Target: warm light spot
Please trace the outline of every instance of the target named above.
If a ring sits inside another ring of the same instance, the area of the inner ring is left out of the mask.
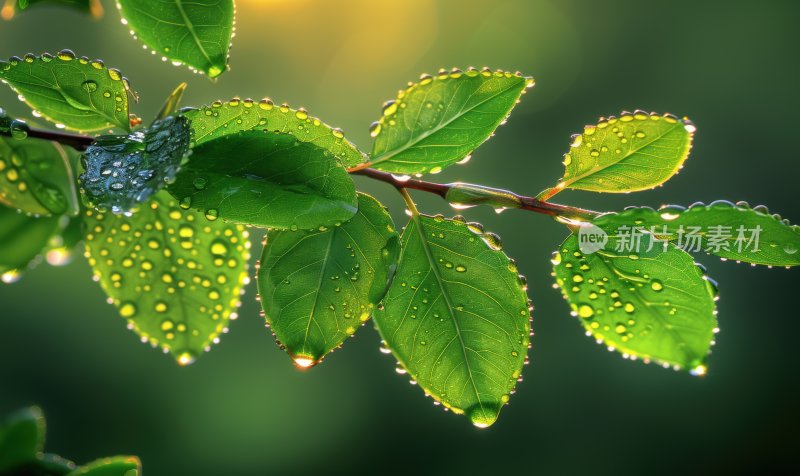
[[[295,366],[302,370],[303,369],[307,369],[312,367],[318,363],[312,358],[305,356],[294,356],[293,359]]]
[[[10,20],[14,17],[15,10],[14,6],[15,0],[7,0],[5,4],[0,12],[0,16],[5,20]]]
[[[191,353],[187,352],[183,352],[178,356],[177,361],[180,366],[187,366],[195,362],[196,359]]]
[[[706,366],[704,365],[699,365],[689,371],[691,375],[701,377],[706,375],[708,370]]]

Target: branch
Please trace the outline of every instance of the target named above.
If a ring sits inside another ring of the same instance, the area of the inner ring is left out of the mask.
[[[370,168],[366,168],[362,165],[347,170],[352,174],[364,176],[387,183],[398,189],[411,189],[434,194],[453,204],[466,208],[478,205],[487,205],[499,209],[514,208],[526,210],[551,216],[584,221],[597,217],[601,213],[593,211],[550,202],[504,190],[495,189],[478,185],[462,183],[443,184],[414,179],[401,180],[389,173]],[[35,128],[27,128],[27,137],[49,140],[83,151],[95,141],[94,137],[60,131],[54,131]]]
[[[562,217],[581,220],[590,220],[598,216],[599,212],[543,201],[530,197],[503,190],[499,190],[476,185],[459,183],[447,184],[442,184],[413,179],[401,180],[389,173],[369,168],[360,169],[351,170],[352,174],[365,176],[370,178],[388,183],[398,189],[412,189],[435,194],[449,202],[467,206],[482,205],[496,206],[494,208],[516,208],[535,212],[555,217]],[[453,200],[457,197],[462,200]]]
[[[26,131],[28,137],[48,140],[57,142],[62,145],[71,147],[79,151],[85,151],[87,147],[93,143],[95,139],[93,137],[65,132],[46,130],[34,128],[30,128]]]

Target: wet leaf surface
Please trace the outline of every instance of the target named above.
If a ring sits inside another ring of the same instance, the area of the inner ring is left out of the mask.
[[[400,92],[396,100],[387,102],[384,106],[381,118],[371,126],[370,133],[375,138],[371,155],[371,162],[376,169],[401,174],[437,173],[446,167],[462,160],[492,135],[497,127],[504,121],[527,88],[533,85],[533,79],[505,72],[478,71],[473,69],[466,71],[442,72],[436,76],[423,75],[419,82]]]
[[[247,280],[247,261],[249,257],[248,233],[240,226],[221,222],[210,222],[197,212],[181,208],[174,199],[162,191],[133,216],[106,214],[91,210],[86,211],[86,249],[94,274],[120,314],[143,340],[172,354],[182,366],[191,363],[223,333],[234,316],[243,287]]]
[[[211,220],[219,219],[262,227],[293,230],[335,226],[351,218],[357,210],[355,187],[348,173],[330,152],[310,142],[298,141],[293,135],[266,131],[245,131],[195,145],[191,158],[168,190],[184,205],[203,212]]]
[[[400,247],[399,237],[389,215],[379,202],[366,194],[359,194],[359,209],[355,216],[340,226],[309,231],[270,231],[261,257],[258,282],[261,303],[266,319],[278,341],[301,368],[314,365],[339,346],[370,318],[376,306],[385,293],[396,264]]]
[[[530,315],[524,280],[517,273],[516,266],[500,249],[499,238],[461,221],[415,214],[402,234],[402,250],[397,272],[383,303],[375,315],[375,322],[386,345],[397,359],[405,372],[437,401],[456,413],[464,413],[477,427],[486,427],[494,423],[502,407],[509,399],[521,374],[529,345]]]
[[[6,62],[0,61],[0,79],[7,83],[33,109],[50,121],[67,128],[82,131],[94,131],[111,127],[130,130],[128,97],[129,91],[128,83],[118,70],[107,68],[102,61],[76,56],[71,50],[63,50],[55,55],[45,54],[39,55],[27,54],[23,58],[13,57]]]
[[[150,128],[135,132],[127,136],[100,136],[86,151],[83,158],[84,173],[79,177],[88,202],[94,207],[110,209],[114,213],[128,213],[159,190],[175,180],[183,160],[189,152],[191,133],[188,120],[181,116],[171,116],[154,122]]]
[[[160,55],[178,63],[183,63],[192,69],[201,71],[213,79],[227,70],[227,62],[233,30],[234,14],[234,0],[117,0],[117,4],[127,25],[141,41]]]

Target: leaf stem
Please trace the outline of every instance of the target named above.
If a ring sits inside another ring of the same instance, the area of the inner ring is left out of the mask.
[[[506,203],[514,203],[512,207],[560,218],[582,221],[591,220],[600,215],[600,212],[549,202],[538,197],[529,197],[506,191],[499,191],[476,185],[468,184],[443,184],[415,179],[401,180],[389,173],[366,167],[368,164],[354,167],[348,170],[351,174],[364,176],[387,183],[395,187],[403,196],[412,213],[419,214],[407,190],[411,189],[434,194],[446,200],[451,189],[469,187],[474,192],[472,205],[485,204],[490,205],[497,202],[498,192],[502,192],[502,196]],[[66,132],[41,129],[31,127],[27,132],[28,137],[54,141],[73,148],[79,151],[83,151],[95,141],[94,137]],[[540,196],[551,196],[561,190],[555,190],[551,195],[547,195],[548,189]],[[485,190],[485,194],[481,197],[481,190]]]
[[[407,206],[413,217],[419,216],[419,212],[416,206],[407,189],[401,187],[397,189],[402,196]]]

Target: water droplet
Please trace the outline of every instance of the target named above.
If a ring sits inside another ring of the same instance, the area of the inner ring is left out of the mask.
[[[661,281],[657,280],[653,280],[651,283],[651,288],[655,291],[659,291],[663,290],[663,285]]]
[[[708,370],[706,366],[701,364],[696,366],[689,371],[691,375],[700,377],[706,375]]]
[[[95,81],[91,80],[85,80],[81,85],[82,89],[88,93],[92,93],[96,91],[98,87],[97,83]]]
[[[397,102],[393,100],[386,102],[383,107],[383,116],[387,117],[392,115],[397,112],[398,106]]]
[[[14,139],[21,140],[26,139],[28,135],[29,128],[27,124],[23,121],[17,120],[12,120],[9,125],[10,134]]]
[[[115,69],[111,68],[113,69],[108,69],[108,74],[111,79],[115,81],[121,81],[122,77],[121,72],[117,69]]]
[[[193,186],[198,190],[202,190],[206,187],[207,181],[205,178],[201,177],[196,177],[193,181]]]
[[[206,219],[210,221],[214,221],[217,220],[218,216],[218,210],[214,209],[210,209],[206,210],[205,215]]]
[[[594,315],[594,311],[593,307],[587,304],[583,304],[579,306],[578,307],[578,316],[582,318],[589,318],[593,316]]]
[[[137,311],[136,305],[130,302],[125,302],[120,306],[119,311],[121,316],[127,318],[133,317]]]
[[[10,270],[5,272],[0,276],[0,280],[4,283],[9,284],[14,283],[20,280],[23,274],[18,270]]]
[[[178,233],[180,237],[185,238],[191,238],[194,234],[194,229],[190,226],[186,225],[182,225],[179,229]]]
[[[74,52],[68,49],[60,50],[57,54],[57,58],[63,61],[70,61],[75,60],[76,56]]]
[[[313,367],[318,362],[310,356],[301,355],[297,355],[292,357],[294,363],[297,368],[303,369],[307,369]]]
[[[382,127],[380,123],[381,122],[376,121],[371,124],[369,128],[369,132],[371,137],[376,137],[380,134]]]
[[[180,353],[178,357],[177,356],[177,361],[180,366],[186,366],[190,365],[196,361],[196,357],[193,353],[188,351],[183,351],[185,352]]]
[[[210,250],[213,255],[226,255],[228,252],[228,248],[226,244],[221,240],[216,240],[212,242]]]

